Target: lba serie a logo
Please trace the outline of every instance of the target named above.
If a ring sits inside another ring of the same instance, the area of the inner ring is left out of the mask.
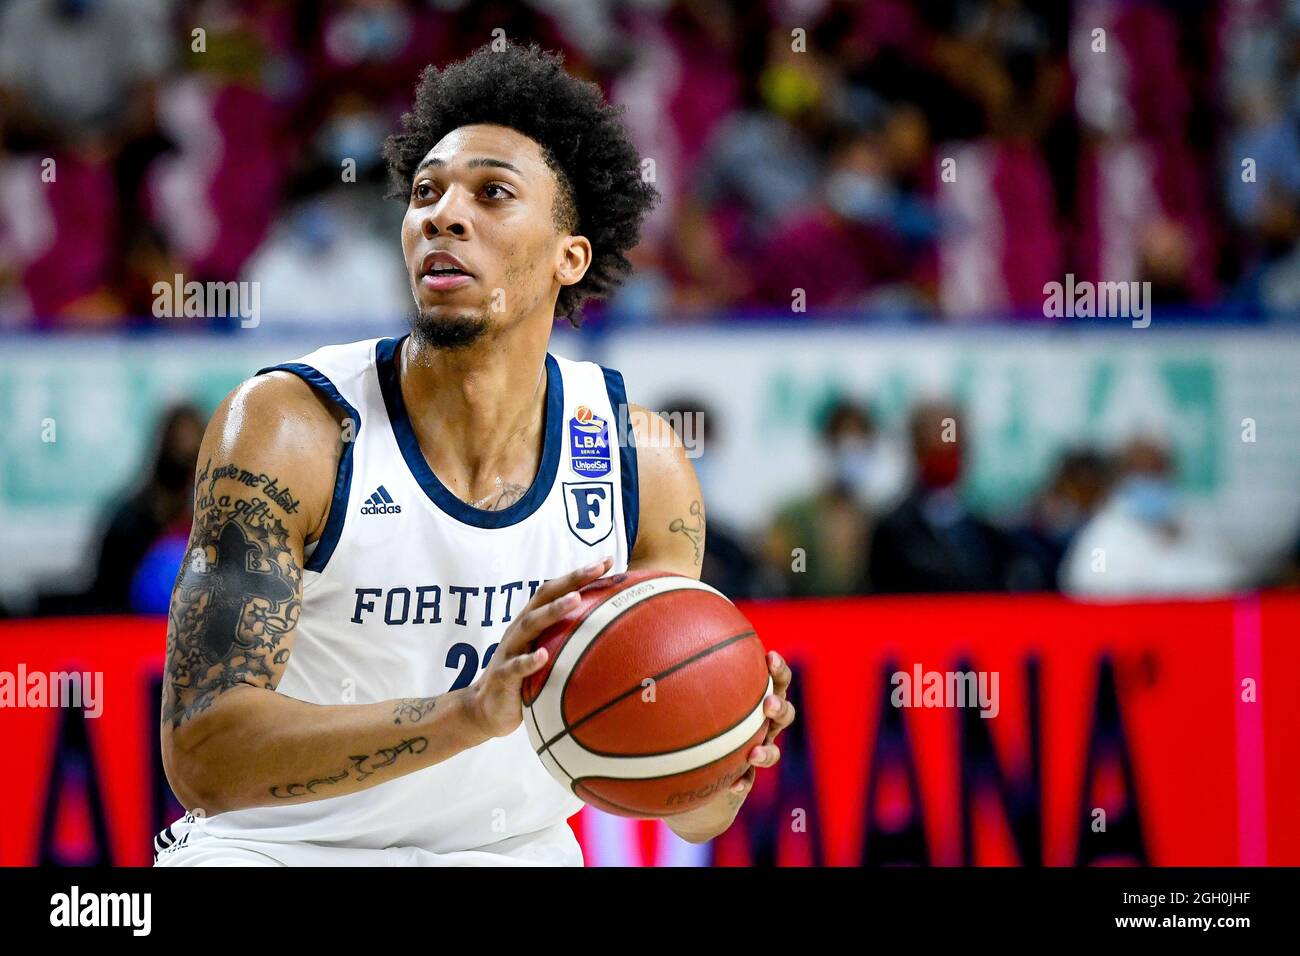
[[[611,462],[607,422],[592,411],[588,406],[579,405],[569,423],[569,431],[572,469],[576,474],[586,477],[604,476],[610,472]]]

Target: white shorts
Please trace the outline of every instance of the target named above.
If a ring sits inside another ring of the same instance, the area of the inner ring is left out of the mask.
[[[155,867],[200,866],[308,866],[331,867],[358,866],[366,867],[455,866],[583,866],[583,860],[572,834],[548,831],[511,838],[484,848],[438,853],[419,847],[358,848],[302,843],[275,843],[218,836],[193,828],[180,840],[166,846],[168,830],[155,841]]]

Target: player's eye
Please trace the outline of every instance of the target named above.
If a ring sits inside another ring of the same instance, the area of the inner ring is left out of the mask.
[[[483,189],[484,195],[491,199],[505,199],[511,197],[511,193],[502,185],[498,183],[489,183]]]
[[[416,184],[413,191],[414,198],[422,200],[431,198],[433,194],[433,190],[431,184],[426,180]]]

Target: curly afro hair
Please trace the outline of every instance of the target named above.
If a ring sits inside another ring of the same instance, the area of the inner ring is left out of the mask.
[[[510,44],[495,52],[488,43],[465,59],[441,69],[429,65],[420,77],[413,109],[402,116],[401,130],[388,138],[383,147],[390,178],[390,198],[408,199],[416,166],[434,145],[455,128],[478,123],[506,126],[535,140],[558,182],[555,220],[559,230],[586,236],[592,245],[592,261],[582,280],[560,290],[555,313],[578,327],[584,301],[607,296],[632,268],[625,253],[637,243],[642,220],[659,199],[658,191],[640,177],[640,158],[619,119],[622,109],[606,103],[598,86],[565,73],[562,54],[544,53],[536,43],[526,47]]]

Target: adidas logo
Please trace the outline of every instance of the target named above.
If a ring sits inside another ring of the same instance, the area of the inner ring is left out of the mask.
[[[393,499],[384,486],[380,485],[376,491],[371,495],[360,510],[362,515],[375,514],[395,514],[401,512],[401,507],[395,504]]]

